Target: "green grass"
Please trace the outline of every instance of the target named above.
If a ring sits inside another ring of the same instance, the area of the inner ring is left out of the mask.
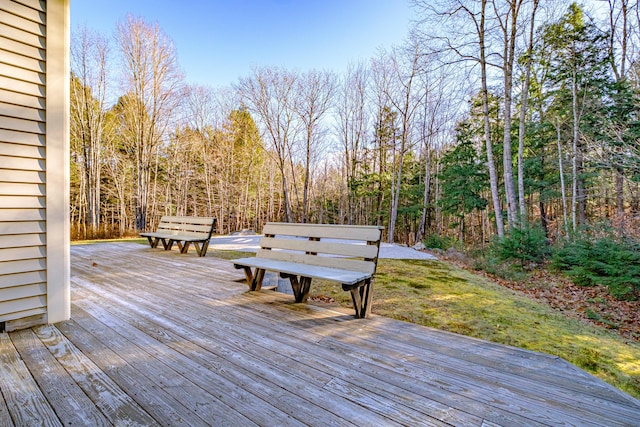
[[[591,326],[569,317],[525,296],[500,286],[484,278],[440,261],[390,260],[379,260],[374,286],[373,313],[380,315],[513,346],[556,355],[582,368],[635,397],[640,397],[640,346],[636,343],[627,343],[620,337],[606,330]],[[351,307],[350,296],[334,283],[317,280],[311,288],[311,295],[331,296],[342,306]]]

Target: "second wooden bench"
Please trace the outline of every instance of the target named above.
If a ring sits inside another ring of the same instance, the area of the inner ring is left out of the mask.
[[[256,256],[232,260],[236,268],[244,270],[249,289],[256,292],[261,289],[263,279],[266,270],[278,272],[280,276],[290,280],[296,302],[306,302],[313,277],[342,283],[342,289],[351,293],[356,318],[365,318],[371,313],[372,283],[376,269],[381,236],[381,228],[376,226],[361,226],[314,224],[267,223],[264,228],[264,236],[261,240],[259,250]]]
[[[202,257],[206,254],[211,236],[217,220],[213,217],[172,216],[163,216],[155,232],[149,232],[141,233],[140,235],[147,238],[151,247],[155,249],[160,241],[165,250],[171,250],[174,243],[178,245],[181,253],[186,254],[192,242],[197,251],[198,256]]]

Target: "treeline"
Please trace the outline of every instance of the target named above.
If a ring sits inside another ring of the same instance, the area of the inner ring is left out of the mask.
[[[112,40],[86,29],[77,29],[72,37],[71,209],[74,238],[127,234],[153,227],[162,214],[217,216],[219,234],[246,228],[260,230],[265,221],[377,224],[385,227],[386,240],[412,244],[423,240],[454,239],[466,244],[482,244],[515,230],[539,225],[548,241],[575,233],[585,226],[610,221],[620,233],[635,233],[640,213],[639,76],[638,3],[625,0],[607,2],[594,18],[579,6],[537,0],[451,1],[413,0],[415,18],[405,43],[352,66],[342,76],[329,71],[296,71],[275,67],[258,67],[231,87],[214,88],[184,84],[171,40],[155,25],[131,16],[120,22]],[[112,93],[119,94],[115,105],[107,105]]]

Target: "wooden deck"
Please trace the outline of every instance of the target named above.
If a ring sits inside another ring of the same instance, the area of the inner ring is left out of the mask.
[[[350,313],[292,303],[293,297],[270,291],[247,293],[245,284],[235,282],[243,275],[227,261],[153,249],[138,244],[106,243],[71,247],[72,320],[59,324],[0,334],[0,426],[109,425],[231,425],[235,426],[340,425],[369,426],[403,425],[520,426],[529,425],[640,426],[640,403],[558,358],[460,336],[376,316],[358,321]]]

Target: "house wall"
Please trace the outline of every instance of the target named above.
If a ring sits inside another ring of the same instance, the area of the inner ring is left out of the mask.
[[[7,330],[48,322],[53,323],[69,318],[69,257],[68,192],[69,170],[68,158],[69,76],[69,0],[0,0],[0,324]]]

